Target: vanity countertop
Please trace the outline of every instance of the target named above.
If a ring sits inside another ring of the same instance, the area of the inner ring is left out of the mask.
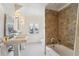
[[[18,44],[26,42],[27,40],[26,36],[17,36],[11,39],[6,40],[8,41],[4,40],[3,39],[3,43],[6,44]]]

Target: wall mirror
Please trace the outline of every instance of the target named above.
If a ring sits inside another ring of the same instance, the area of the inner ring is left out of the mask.
[[[4,34],[5,38],[6,36],[10,38],[11,38],[18,35],[26,33],[24,32],[25,26],[25,20],[24,16],[19,13],[20,12],[15,12],[15,15],[14,16],[10,15],[12,16],[8,15],[5,14],[4,21]]]
[[[11,38],[15,35],[13,34],[14,32],[14,18],[11,16],[5,14],[4,21],[4,36],[9,36],[7,37]]]

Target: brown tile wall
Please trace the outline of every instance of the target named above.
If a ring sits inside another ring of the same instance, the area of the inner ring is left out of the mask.
[[[46,35],[46,44],[51,44],[51,39],[52,37],[56,39],[55,40],[54,42],[58,42],[59,40],[59,43],[64,45],[72,49],[74,49],[75,33],[76,27],[77,13],[78,4],[70,4],[69,6],[58,12],[50,10],[46,10],[46,15],[45,13],[46,17],[45,16],[46,20],[45,22],[46,22],[45,26],[46,24],[46,33],[45,31]]]
[[[46,28],[45,32],[46,44],[51,44],[52,42],[51,43],[51,38],[55,38],[53,39],[57,40],[57,30],[58,26],[57,28],[58,24],[57,26],[58,19],[58,15],[56,11],[54,11],[46,9],[45,12],[46,13],[45,16],[45,30]],[[55,40],[54,42],[56,42]]]
[[[59,12],[58,17],[58,21],[59,19],[58,23],[59,27],[58,30],[59,36],[58,37],[60,41],[61,39],[61,44],[62,44],[73,49],[74,49],[75,33],[76,27],[77,13],[78,4],[70,4],[69,6]]]

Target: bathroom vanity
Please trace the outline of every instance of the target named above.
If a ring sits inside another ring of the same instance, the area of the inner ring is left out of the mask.
[[[14,17],[6,14],[4,16],[4,37],[3,35],[4,38],[2,40],[3,45],[1,47],[1,51],[4,51],[0,53],[4,56],[5,54],[5,56],[9,55],[9,54],[12,50],[13,54],[12,55],[16,56],[20,55],[20,50],[22,50],[24,46],[24,43],[26,43],[26,39],[27,39],[26,35],[23,33],[19,27],[19,26],[21,27],[23,27],[19,25],[21,25],[21,23],[18,24],[19,21],[20,20],[19,17],[14,16],[16,17]],[[18,18],[18,22],[17,20]],[[16,22],[14,21],[16,20]],[[14,23],[18,23],[16,24]],[[17,26],[17,27],[16,28],[16,26]],[[24,28],[22,28],[22,29],[23,29]]]
[[[11,44],[13,46],[13,50],[12,48],[13,54],[15,56],[19,56],[20,54],[21,49],[23,48],[24,48],[24,44],[23,46],[22,44],[26,43],[26,38],[27,40],[26,36],[16,36],[16,37],[6,40],[8,41],[4,40],[3,39],[3,43],[0,47],[0,51],[2,51],[1,54],[1,55],[5,56],[9,56],[10,51],[9,53],[8,50],[8,48]],[[3,52],[3,50],[4,50],[4,51]],[[21,47],[22,47],[22,48],[21,48]]]

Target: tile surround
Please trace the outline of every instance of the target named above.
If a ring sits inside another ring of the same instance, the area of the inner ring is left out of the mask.
[[[78,4],[74,3],[71,4],[67,7],[58,12],[51,10],[46,9],[46,15],[45,13],[46,18],[45,16],[46,20],[45,22],[46,24],[46,28],[45,26],[46,30],[46,44],[52,44],[51,41],[52,36],[54,39],[55,37],[55,41],[53,42],[59,42],[59,43],[64,45],[72,49],[74,49],[75,33],[76,27],[77,13]]]

